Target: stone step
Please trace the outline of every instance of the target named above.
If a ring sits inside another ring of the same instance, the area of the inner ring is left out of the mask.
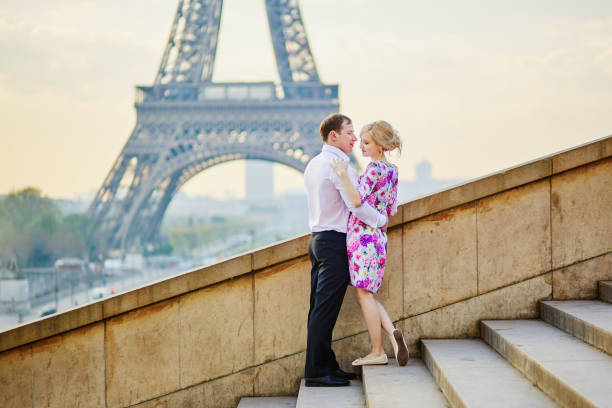
[[[355,408],[353,407],[365,408],[365,400],[361,381],[353,380],[350,386],[338,387],[305,387],[305,379],[302,379],[296,405],[297,408]]]
[[[558,407],[553,401],[510,365],[507,361],[481,340],[459,339],[450,339],[446,340],[422,340],[424,359],[433,376],[449,401],[451,406],[455,408],[478,407]]]
[[[612,281],[600,281],[599,284],[599,298],[602,300],[607,302],[612,303]]]
[[[574,337],[540,320],[492,320],[481,322],[481,332],[483,339],[503,356],[516,368],[561,406],[589,408],[601,407],[612,407],[612,357]]]
[[[607,353],[612,355],[612,304],[596,300],[577,300],[573,301],[540,301],[540,315],[543,320],[570,334]]]
[[[237,408],[295,408],[296,406],[297,397],[245,397],[240,400]]]
[[[363,385],[367,407],[372,408],[409,406],[426,408],[435,407],[449,407],[448,403],[421,359],[410,359],[405,367],[400,367],[395,359],[390,359],[388,365],[374,365],[362,367]]]

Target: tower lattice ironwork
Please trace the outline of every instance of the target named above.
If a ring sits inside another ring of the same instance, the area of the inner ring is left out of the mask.
[[[141,245],[155,241],[164,214],[174,194],[191,178],[208,168],[224,162],[243,159],[256,159],[281,163],[303,172],[309,158],[319,152],[322,144],[318,129],[322,117],[338,111],[338,85],[324,85],[320,80],[308,40],[297,0],[265,0],[265,4],[276,62],[281,82],[221,83],[212,81],[223,0],[180,0],[157,75],[152,86],[138,86],[135,104],[137,115],[135,128],[100,188],[89,210],[96,221],[97,236],[109,248],[125,250],[133,244]]]

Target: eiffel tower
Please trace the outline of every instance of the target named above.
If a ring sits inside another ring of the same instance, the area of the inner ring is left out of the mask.
[[[104,181],[89,209],[89,214],[96,219],[96,236],[105,248],[122,250],[155,242],[163,216],[174,194],[191,178],[210,167],[226,162],[244,159],[255,159],[281,163],[302,172],[310,158],[319,152],[322,144],[318,131],[319,122],[328,114],[339,111],[338,86],[323,84],[320,80],[302,20],[298,0],[264,0],[280,82],[212,82],[223,0],[180,0],[172,25],[168,41],[153,86],[136,86],[137,122],[131,135]]]

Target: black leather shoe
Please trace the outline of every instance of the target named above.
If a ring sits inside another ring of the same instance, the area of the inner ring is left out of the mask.
[[[351,383],[347,380],[336,378],[330,375],[322,377],[308,378],[305,379],[305,386],[310,387],[332,387],[347,386]]]
[[[354,373],[346,372],[341,369],[336,369],[332,374],[333,377],[346,380],[353,380],[357,378],[357,375]]]

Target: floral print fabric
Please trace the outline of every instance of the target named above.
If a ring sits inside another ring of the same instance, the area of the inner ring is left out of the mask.
[[[350,281],[353,286],[377,293],[382,283],[386,261],[387,243],[387,235],[379,228],[374,228],[364,223],[351,213],[348,220],[347,237],[347,246],[349,262]],[[369,163],[363,175],[359,177],[357,189],[362,203],[368,203],[382,214],[387,216],[394,215],[397,210],[397,198],[398,170],[395,165],[381,161]]]

